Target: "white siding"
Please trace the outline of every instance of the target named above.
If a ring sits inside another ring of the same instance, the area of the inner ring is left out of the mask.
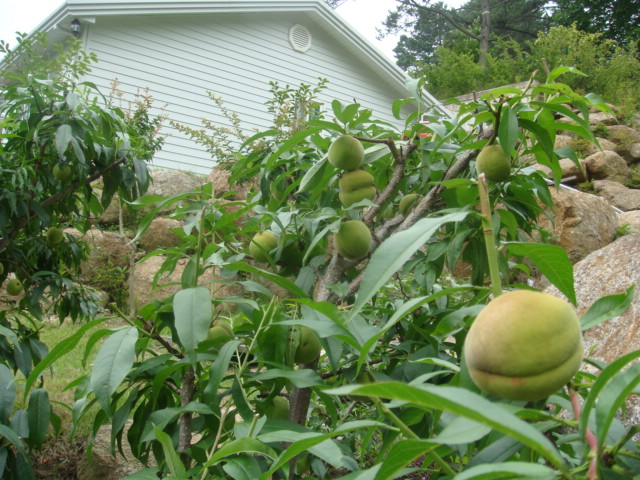
[[[88,33],[87,48],[99,56],[90,78],[107,94],[114,78],[119,79],[121,90],[129,95],[148,86],[156,107],[164,107],[170,119],[199,129],[202,116],[224,125],[224,120],[206,94],[206,89],[223,98],[226,107],[240,116],[243,128],[249,133],[268,128],[272,121],[264,103],[271,98],[268,91],[270,80],[295,87],[302,83],[315,85],[318,77],[329,78],[328,88],[321,97],[330,113],[329,102],[335,98],[347,103],[357,102],[374,111],[374,116],[392,122],[390,111],[392,100],[408,95],[401,87],[382,80],[380,75],[331,36],[331,31],[315,24],[313,19],[301,13],[241,14],[222,14],[99,17]],[[209,154],[166,123],[163,134],[169,134],[163,150],[156,155],[154,166],[208,173],[215,162]],[[297,23],[308,28],[312,36],[312,47],[305,53],[294,51],[288,40],[289,28]]]

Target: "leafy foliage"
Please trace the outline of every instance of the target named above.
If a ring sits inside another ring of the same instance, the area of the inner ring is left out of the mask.
[[[552,149],[560,115],[572,119],[576,135],[593,139],[586,117],[590,108],[605,108],[595,96],[583,96],[555,80],[570,69],[552,70],[545,84],[501,91],[460,107],[460,116],[449,120],[421,110],[417,98],[398,100],[392,107],[400,127],[375,120],[370,111],[357,104],[331,103],[332,123],[319,117],[285,135],[276,128],[247,139],[231,168],[232,182],[247,181],[254,187],[245,200],[233,199],[233,192],[216,199],[210,185],[169,198],[143,197],[132,203],[138,207],[155,207],[141,222],[140,236],[161,207],[175,206],[175,217],[185,221],[181,245],[149,254],[165,256],[159,277],[173,270],[179,260],[187,259],[179,293],[143,307],[124,329],[94,332],[88,346],[107,336],[90,376],[77,380],[76,419],[95,406],[94,431],[110,420],[114,449],[124,441],[125,419],[135,420],[126,435],[136,456],[146,462],[153,455],[160,463],[128,478],[151,478],[158,473],[180,477],[258,479],[312,475],[317,478],[395,478],[422,471],[434,478],[581,478],[590,467],[605,473],[613,464],[622,476],[633,471],[638,450],[631,439],[636,430],[624,427],[607,412],[617,412],[640,378],[634,369],[626,369],[633,355],[602,369],[605,379],[581,371],[567,388],[538,403],[506,402],[481,394],[470,379],[461,352],[468,327],[491,295],[487,281],[492,261],[498,269],[498,282],[515,289],[526,256],[570,298],[574,298],[571,266],[557,246],[524,243],[544,205],[552,205],[547,181],[523,160],[530,155],[559,173],[559,154]],[[375,176],[377,197],[344,207],[338,199],[339,173],[326,159],[331,140],[345,134],[355,135],[365,148],[364,168]],[[489,213],[478,209],[480,196],[474,163],[479,148],[496,142],[511,155],[513,172],[507,181],[488,185]],[[347,260],[332,250],[330,237],[345,219],[362,219],[374,233],[371,254],[363,260]],[[300,325],[314,331],[325,350],[319,359],[297,366],[294,361],[300,342]],[[259,264],[248,255],[249,238],[263,230],[275,233],[278,243]],[[587,315],[591,326],[626,308],[629,294],[605,299]],[[559,413],[580,397],[587,398],[583,417],[568,418]],[[407,215],[396,213],[400,199],[410,192],[421,198]],[[225,323],[233,338],[209,337],[208,329]],[[494,261],[489,253],[486,230],[498,242]],[[419,108],[405,118],[399,112],[411,102]],[[470,264],[468,274],[456,273],[463,260]],[[580,435],[566,435],[567,429],[579,427]],[[420,82],[408,86],[419,92]]]
[[[458,8],[452,8],[444,2],[433,2],[429,0],[400,0],[395,11],[390,12],[383,24],[386,34],[403,32],[394,51],[397,56],[399,66],[405,70],[413,71],[420,66],[439,63],[437,53],[440,46],[458,54],[476,53],[480,40],[480,31],[481,17],[484,6],[480,0],[470,0]],[[507,2],[501,1],[486,1],[490,13],[491,43],[500,40],[513,42],[524,47],[527,41],[534,40],[540,31],[546,31],[550,25],[549,2],[542,0],[520,0]]]
[[[613,2],[605,0],[587,0],[579,3],[567,0],[556,0],[557,9],[554,13],[554,21],[561,25],[567,26],[576,25],[579,30],[590,33],[602,33],[606,38],[616,41],[622,45],[633,41],[640,41],[640,15],[637,2],[633,0],[620,0]]]
[[[47,348],[37,337],[44,314],[56,314],[60,319],[85,320],[96,315],[94,294],[76,282],[80,265],[87,253],[87,246],[70,234],[64,234],[61,239],[47,235],[48,229],[72,227],[84,232],[109,203],[116,191],[122,199],[132,200],[146,191],[149,181],[146,163],[162,141],[154,136],[157,124],[142,107],[130,118],[120,109],[111,107],[92,84],[79,82],[96,58],[86,54],[78,41],[50,47],[44,34],[36,34],[31,37],[19,36],[17,48],[11,49],[3,42],[0,49],[5,55],[1,73],[3,80],[0,95],[0,237],[0,282],[16,278],[25,289],[17,296],[2,298],[5,304],[0,312],[0,369],[3,381],[0,451],[0,474],[14,478],[34,478],[26,450],[40,447],[50,427],[60,430],[60,420],[52,410],[47,392],[42,388],[42,380],[31,376],[34,371],[41,372],[44,359],[49,357]],[[28,381],[24,393],[27,408],[15,410],[17,371]],[[100,178],[103,184],[102,192],[94,191],[92,183]]]

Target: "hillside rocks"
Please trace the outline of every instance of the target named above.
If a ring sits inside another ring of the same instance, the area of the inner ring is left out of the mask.
[[[167,218],[155,218],[151,223],[144,235],[140,238],[139,242],[142,249],[148,252],[161,248],[176,247],[180,242],[180,238],[173,230],[182,228],[182,224],[179,220]]]
[[[587,174],[590,179],[605,179],[621,183],[625,183],[630,180],[631,174],[629,167],[623,158],[614,151],[609,150],[605,150],[592,154],[585,158],[584,162],[586,166]]]
[[[640,234],[622,236],[609,245],[590,254],[574,266],[574,274],[578,316],[583,315],[601,296],[623,293],[632,285],[640,285]],[[623,314],[589,329],[584,332],[585,356],[610,363],[625,354],[640,349],[640,288],[636,287],[631,305]],[[640,424],[640,403],[633,399],[627,404],[626,424]],[[549,287],[546,292],[564,299],[556,287]]]
[[[619,227],[628,229],[629,233],[640,233],[640,210],[631,210],[633,211],[628,211],[618,214]]]
[[[615,237],[618,226],[618,221],[615,210],[603,199],[595,195],[566,188],[551,188],[551,193],[555,208],[553,215],[554,219],[554,226],[546,216],[541,216],[539,220],[539,226],[553,232],[552,234],[558,245],[564,248],[572,262],[576,262],[588,255],[588,254],[609,244]]]
[[[90,252],[85,261],[81,267],[81,275],[84,280],[88,279],[95,273],[101,271],[105,266],[126,267],[129,263],[129,256],[132,250],[128,245],[129,239],[117,233],[105,231],[101,230],[94,226],[84,234],[73,228],[65,229],[65,233],[81,239],[88,244]]]
[[[603,198],[612,205],[623,211],[630,211],[640,209],[640,190],[636,189],[631,189],[620,183],[608,180],[598,180],[594,182],[594,188],[597,194]]]
[[[608,126],[609,137],[616,146],[615,150],[629,163],[634,163],[640,161],[640,132],[634,128],[624,125],[614,125],[609,127]]]
[[[602,296],[621,293],[634,284],[640,285],[640,233],[621,237],[603,248],[593,252],[574,265],[574,274],[578,316],[584,314],[592,304]],[[590,329],[585,332],[585,351],[594,358],[609,362],[624,354],[640,348],[640,287],[635,290],[633,303],[624,314]],[[557,296],[561,296],[556,287],[549,287],[546,292]]]

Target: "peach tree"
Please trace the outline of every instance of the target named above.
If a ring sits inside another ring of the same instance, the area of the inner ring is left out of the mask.
[[[17,48],[13,49],[3,42],[0,47],[4,57],[0,74],[3,80],[0,93],[0,283],[4,283],[0,323],[0,477],[5,478],[35,478],[28,459],[28,450],[40,447],[50,427],[60,428],[60,418],[53,412],[41,374],[47,368],[42,360],[51,353],[38,338],[43,318],[52,315],[77,321],[90,321],[81,330],[97,324],[95,295],[78,282],[80,262],[88,255],[85,243],[62,231],[69,226],[85,231],[110,202],[116,191],[124,199],[132,200],[146,191],[149,181],[146,164],[160,144],[152,135],[154,121],[142,110],[136,119],[128,119],[120,109],[111,107],[92,84],[80,82],[96,58],[85,53],[78,41],[52,47],[42,33],[31,37],[19,36]],[[93,184],[101,179],[102,190],[95,190]],[[17,402],[17,394],[23,395],[23,401]]]
[[[78,380],[77,418],[97,405],[94,430],[111,421],[114,449],[127,439],[138,458],[159,463],[127,478],[153,478],[165,473],[174,478],[328,478],[363,479],[420,478],[624,478],[638,467],[637,427],[625,427],[614,415],[640,382],[637,364],[626,369],[640,353],[634,352],[607,366],[595,361],[600,374],[571,370],[554,390],[509,400],[481,391],[471,379],[463,348],[469,328],[487,303],[504,289],[524,289],[532,263],[575,305],[571,264],[562,248],[530,240],[544,237],[535,220],[552,206],[549,183],[530,163],[548,165],[559,184],[561,156],[578,161],[574,151],[554,148],[555,133],[565,128],[590,141],[596,141],[587,124],[590,108],[606,108],[596,95],[581,96],[555,79],[572,69],[560,68],[539,85],[495,90],[473,103],[461,105],[458,117],[423,108],[419,80],[408,85],[414,95],[391,105],[397,124],[379,121],[362,105],[335,102],[285,136],[277,128],[256,134],[240,147],[236,162],[229,165],[232,187],[250,186],[246,199],[230,193],[216,194],[211,184],[170,198],[144,197],[133,203],[155,209],[141,221],[140,235],[160,209],[174,205],[174,216],[184,221],[180,246],[149,253],[166,259],[156,281],[186,260],[177,293],[143,307],[125,328],[95,332],[89,345],[108,335],[88,376]],[[580,331],[620,313],[631,301],[630,291],[600,300],[572,327],[570,352],[575,352]],[[488,173],[479,174],[475,159],[484,148],[499,149],[500,162],[508,157],[508,174],[487,183]]]

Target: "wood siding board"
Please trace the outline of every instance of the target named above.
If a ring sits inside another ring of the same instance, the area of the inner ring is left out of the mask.
[[[328,88],[319,97],[325,103],[326,119],[332,119],[330,101],[336,98],[347,104],[355,99],[364,107],[373,110],[375,117],[388,121],[394,121],[390,114],[391,102],[406,95],[394,82],[380,80],[380,75],[364,59],[345,53],[344,43],[337,42],[336,37],[305,14],[288,13],[280,15],[250,15],[240,14],[152,17],[102,17],[92,26],[87,48],[97,53],[99,62],[93,69],[91,79],[107,92],[114,77],[119,79],[121,90],[129,96],[148,86],[156,108],[166,104],[165,111],[170,119],[196,129],[202,128],[201,118],[206,118],[218,125],[232,127],[205,93],[209,90],[222,97],[225,107],[239,115],[243,129],[249,136],[257,130],[269,128],[273,119],[264,103],[270,99],[269,80],[296,87],[301,83],[316,85],[318,77],[329,78]],[[214,163],[207,152],[167,123],[161,133],[168,136],[163,149],[153,161],[156,166],[180,168],[206,174]],[[294,51],[288,41],[289,27],[297,22],[310,29],[313,41],[311,49],[305,53]]]

